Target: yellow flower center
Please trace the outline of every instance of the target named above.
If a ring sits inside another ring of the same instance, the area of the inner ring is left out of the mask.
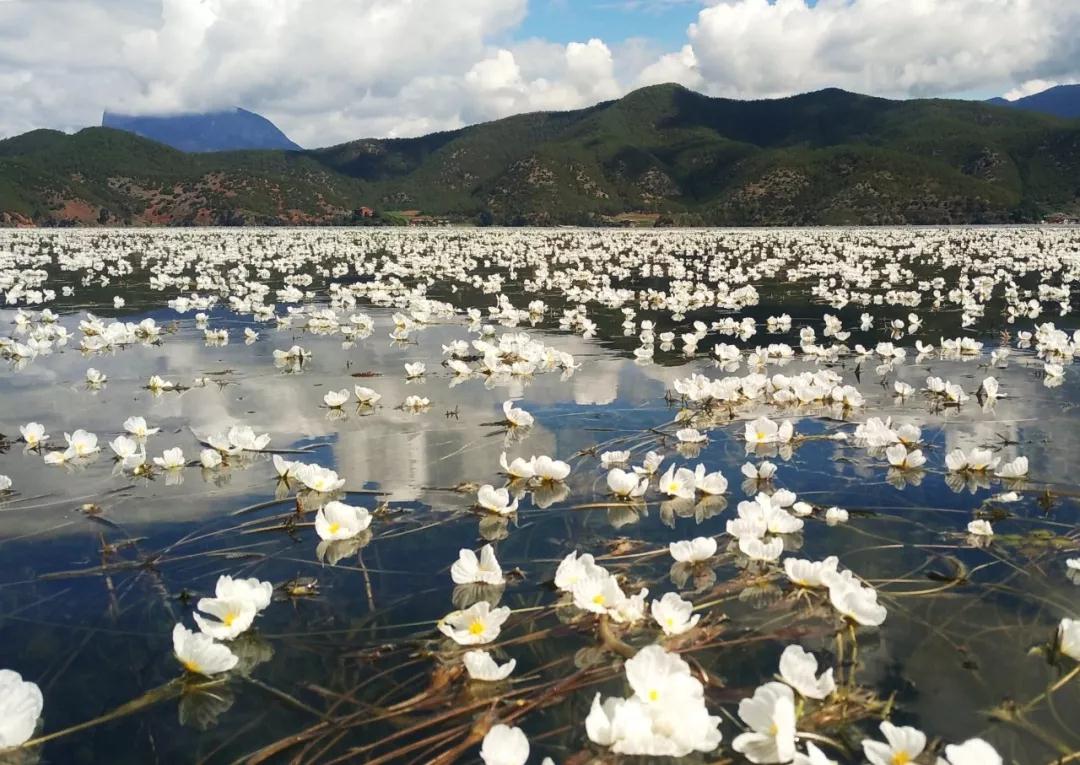
[[[485,629],[483,622],[478,619],[473,621],[472,621],[468,628],[468,632],[473,635],[479,635],[483,633]]]
[[[592,599],[592,603],[599,605],[603,605],[605,601],[604,594],[596,594]]]
[[[766,438],[766,434],[760,431],[756,431],[756,440],[761,441],[762,441]]]
[[[329,524],[328,531],[332,534],[337,533],[341,527],[341,524],[337,522],[332,522],[334,523]]]
[[[183,660],[182,663],[183,667],[188,671],[192,673],[198,674],[202,674],[200,666],[196,662],[189,660]]]
[[[658,701],[660,695],[658,691],[653,689],[648,692],[648,697],[651,702],[655,702]]]
[[[891,759],[892,765],[908,765],[912,760],[911,756],[906,751],[901,751],[894,754]]]
[[[769,729],[769,736],[775,736],[778,732],[778,725],[774,722]]]
[[[222,621],[225,626],[231,626],[238,616],[238,614],[234,612],[228,612],[223,616]]]

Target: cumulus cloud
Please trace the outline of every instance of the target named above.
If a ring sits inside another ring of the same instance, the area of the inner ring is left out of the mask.
[[[618,97],[624,91],[615,78],[613,53],[601,40],[593,38],[586,43],[571,42],[565,46],[543,45],[544,54],[539,57],[536,45],[521,54],[522,64],[511,50],[501,49],[473,66],[465,75],[466,111],[479,118],[495,118],[528,111],[571,109]]]
[[[972,93],[1024,95],[1049,84],[1080,80],[1080,4],[1055,0],[820,0],[813,7],[803,0],[713,0],[701,8],[678,49],[666,52],[646,37],[615,41],[594,38],[560,45],[543,39],[519,39],[528,0],[183,0],[0,0],[0,137],[43,126],[69,130],[98,123],[103,109],[140,113],[189,112],[240,105],[267,115],[302,145],[317,146],[368,136],[411,136],[531,110],[577,108],[619,96],[634,87],[670,81],[725,97],[772,97],[831,86],[895,97]],[[613,1],[611,13],[655,12],[683,0]]]
[[[1005,99],[1012,101],[1032,95],[1062,84],[1060,81],[1052,80],[1035,79],[1026,81],[1004,94]]]
[[[978,91],[1000,92],[1014,84],[1040,78],[1058,80],[1080,76],[1080,4],[1048,0],[821,0],[814,6],[802,0],[727,0],[703,9],[687,32],[694,58],[685,55],[660,63],[677,73],[680,66],[699,75],[710,92],[735,97],[773,97],[833,86],[885,96],[925,96]]]

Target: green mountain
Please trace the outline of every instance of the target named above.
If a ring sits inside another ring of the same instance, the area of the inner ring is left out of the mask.
[[[976,102],[941,100],[890,101],[831,89],[777,100],[739,101],[706,97],[672,84],[639,89],[623,98],[578,111],[527,114],[415,139],[361,140],[311,152],[255,151],[189,155],[126,133],[95,127],[72,135],[40,130],[0,142],[0,221],[27,223],[192,224],[352,223],[385,220],[391,211],[421,212],[425,218],[517,224],[596,223],[631,220],[692,224],[767,225],[942,223],[1029,221],[1054,213],[1080,213],[1080,122]],[[376,218],[360,217],[360,207],[374,208]]]

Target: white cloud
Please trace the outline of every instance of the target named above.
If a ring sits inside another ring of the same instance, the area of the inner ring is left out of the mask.
[[[711,93],[737,97],[771,97],[834,86],[885,96],[924,96],[987,90],[998,93],[1016,83],[1037,78],[1051,79],[1080,74],[1080,3],[1052,0],[822,0],[812,7],[803,0],[728,0],[703,9],[688,32],[699,72]]]
[[[0,135],[42,126],[69,128],[98,123],[102,109],[138,112],[187,111],[242,105],[267,114],[300,142],[311,145],[369,135],[451,126],[461,121],[452,105],[435,101],[436,112],[408,102],[408,93],[426,78],[445,75],[462,83],[463,74],[489,51],[490,41],[513,30],[523,19],[527,0],[274,0],[11,0],[0,4]]]
[[[692,89],[700,89],[705,83],[699,68],[697,57],[691,45],[685,45],[679,52],[667,54],[643,69],[637,79],[639,85],[643,86],[673,82]]]
[[[673,81],[718,95],[741,97],[779,96],[830,86],[894,97],[972,93],[1023,95],[1047,84],[1080,80],[1080,3],[1057,0],[821,0],[813,7],[800,0],[715,0],[701,9],[678,50],[663,53],[652,40],[637,38],[614,44],[597,39],[559,45],[542,39],[517,40],[528,0],[190,0],[1,0],[0,5],[0,137],[39,127],[70,129],[98,123],[102,109],[139,112],[192,111],[240,105],[267,115],[302,145],[316,146],[368,136],[410,136],[531,110],[577,108],[615,97],[636,86]],[[639,6],[661,7],[670,0],[651,0]]]
[[[473,66],[465,75],[465,112],[468,117],[490,119],[528,111],[547,110],[564,110],[583,107],[621,95],[625,91],[616,79],[613,55],[610,49],[599,39],[591,39],[586,43],[573,42],[562,46],[534,41],[517,53],[507,49],[501,49]],[[445,87],[453,88],[453,83],[444,83]]]
[[[1026,81],[1004,94],[1004,98],[1008,100],[1013,101],[1032,95],[1062,84],[1062,82],[1054,80],[1033,79]]]

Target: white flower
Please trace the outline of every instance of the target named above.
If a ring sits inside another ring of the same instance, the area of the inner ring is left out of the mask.
[[[0,751],[20,746],[32,737],[43,708],[43,699],[40,689],[35,683],[23,680],[20,674],[11,670],[0,670]]]
[[[98,386],[104,384],[107,380],[107,376],[94,368],[89,368],[86,373],[86,382],[91,386]]]
[[[200,453],[200,462],[203,468],[212,469],[219,467],[222,464],[223,460],[221,453],[213,449],[203,449]]]
[[[1002,464],[998,469],[996,473],[998,477],[1009,479],[1021,478],[1027,475],[1029,467],[1028,458],[1020,456],[1009,462]]]
[[[886,456],[891,466],[900,470],[916,469],[925,464],[926,459],[921,450],[916,450],[909,452],[906,445],[898,443],[886,449]]]
[[[1059,624],[1058,633],[1058,642],[1061,653],[1074,659],[1080,661],[1080,620],[1075,620],[1067,618],[1063,618]]]
[[[642,466],[634,466],[634,471],[639,474],[649,476],[655,475],[663,461],[663,457],[659,454],[653,451],[649,451],[643,459]]]
[[[784,546],[783,540],[778,537],[766,542],[758,538],[746,536],[739,538],[738,543],[740,551],[752,560],[767,562],[777,560],[783,552]]]
[[[878,626],[884,622],[887,615],[886,608],[877,602],[877,593],[873,588],[862,586],[848,571],[842,574],[830,575],[828,581],[830,601],[836,610],[852,621],[867,626]]]
[[[0,492],[5,492],[9,490],[13,484],[11,479],[8,476],[0,474]]]
[[[849,519],[849,514],[847,510],[837,507],[829,507],[825,513],[825,519],[827,524],[831,526],[840,523],[846,523]]]
[[[666,635],[679,635],[693,628],[700,619],[700,615],[693,614],[693,606],[691,602],[685,600],[675,593],[669,591],[659,600],[653,600],[651,604],[651,615]]]
[[[324,394],[323,401],[327,407],[333,409],[342,407],[349,399],[349,392],[346,388],[336,391],[331,390]]]
[[[695,444],[703,443],[707,441],[707,437],[696,429],[692,428],[679,429],[675,434],[680,443]]]
[[[47,464],[52,465],[56,465],[65,464],[73,455],[70,449],[64,450],[46,452],[43,457],[43,461]]]
[[[471,679],[487,682],[496,682],[506,679],[513,671],[516,666],[516,659],[511,659],[500,666],[488,652],[480,649],[474,649],[466,652],[463,656],[463,662]]]
[[[999,392],[1000,386],[996,378],[989,376],[983,379],[980,389],[988,400],[992,400],[996,399],[1000,396]]]
[[[251,602],[257,614],[269,606],[273,593],[273,585],[269,582],[253,578],[236,579],[228,575],[220,575],[215,586],[216,598],[232,600],[246,600]]]
[[[359,403],[365,405],[373,405],[379,401],[383,396],[370,388],[358,385],[354,387],[354,395]]]
[[[745,424],[745,439],[748,444],[755,445],[777,443],[787,443],[792,439],[794,430],[791,421],[786,421],[780,425],[764,416]]]
[[[565,592],[571,592],[578,582],[590,576],[601,576],[608,573],[595,563],[593,555],[586,553],[578,557],[576,551],[567,555],[559,564],[554,579],[554,583],[557,588]]]
[[[518,502],[515,498],[512,502],[508,489],[504,488],[496,488],[488,483],[480,487],[477,493],[477,502],[479,506],[488,511],[502,515],[508,515],[514,513],[518,508]]]
[[[310,353],[298,345],[293,345],[289,350],[273,350],[273,357],[276,364],[291,363],[302,363],[310,357]]]
[[[949,745],[945,747],[946,759],[950,765],[1002,765],[1003,761],[1001,757],[991,745],[982,739],[975,738],[958,745]]]
[[[133,416],[128,418],[124,421],[123,426],[126,432],[138,439],[144,439],[159,432],[159,428],[149,428],[144,417],[137,416]]]
[[[820,676],[816,676],[818,664],[814,656],[798,645],[789,645],[782,654],[779,663],[779,669],[782,679],[804,697],[814,699],[824,699],[836,690],[832,667],[826,670]]]
[[[829,578],[837,573],[838,557],[830,556],[822,561],[814,562],[805,559],[785,558],[784,563],[785,572],[790,581],[798,586],[808,588],[816,588],[827,587]]]
[[[493,609],[487,601],[482,600],[469,608],[450,613],[439,622],[438,628],[442,633],[461,645],[470,645],[485,644],[497,639],[502,625],[510,615],[510,610],[507,606]]]
[[[214,620],[207,619],[197,612],[192,614],[201,632],[217,640],[232,640],[248,629],[253,622],[256,612],[254,602],[249,598],[216,598],[201,598],[197,604],[198,610],[215,617]]]
[[[158,375],[154,375],[149,378],[146,387],[150,390],[155,393],[173,389],[175,386],[175,382],[167,381]]]
[[[583,610],[598,614],[606,614],[626,598],[617,581],[604,569],[597,567],[588,571],[586,575],[575,582],[572,588],[572,594],[575,606]]]
[[[698,537],[691,540],[674,542],[669,544],[669,551],[674,561],[693,563],[704,561],[715,555],[717,548],[717,541],[710,537]]]
[[[293,477],[297,468],[302,464],[284,459],[284,458],[276,454],[272,456],[272,463],[278,478],[285,479]]]
[[[228,441],[234,448],[249,451],[263,451],[269,444],[272,438],[267,434],[256,435],[250,426],[241,426],[237,425],[230,428],[226,436]]]
[[[516,458],[511,462],[508,462],[505,451],[500,456],[500,465],[505,473],[513,478],[522,479],[530,479],[535,475],[534,464],[532,460],[526,460],[520,457]]]
[[[97,436],[82,429],[78,429],[72,434],[64,434],[70,456],[77,457],[81,457],[88,456],[99,451]]]
[[[756,689],[753,698],[740,700],[738,714],[751,730],[736,737],[732,743],[733,748],[754,763],[788,763],[795,757],[795,747],[796,719],[794,697],[790,688],[782,683],[770,682]]]
[[[617,466],[623,466],[630,460],[631,452],[626,450],[618,450],[614,451],[606,451],[600,455],[601,468],[608,469]]]
[[[745,463],[741,469],[741,473],[747,478],[753,480],[766,481],[772,479],[775,475],[777,468],[775,464],[766,461],[755,467],[752,463]]]
[[[994,533],[991,525],[989,521],[978,519],[970,522],[967,526],[968,533],[974,536],[983,537],[992,537]]]
[[[622,624],[632,624],[644,619],[646,614],[646,600],[649,590],[643,587],[637,594],[619,599],[608,609],[608,614],[614,622]]]
[[[413,363],[405,363],[404,366],[407,378],[416,378],[425,374],[426,366],[423,362],[417,362]]]
[[[866,739],[862,741],[863,752],[872,765],[893,765],[911,763],[925,751],[926,735],[913,727],[898,727],[887,721],[883,721],[879,727],[886,739],[887,743]]]
[[[966,454],[963,449],[957,448],[946,455],[945,461],[947,469],[952,472],[962,472],[966,471],[979,472],[993,469],[998,461],[989,450],[975,448]]]
[[[525,765],[531,749],[527,738],[520,728],[499,724],[492,727],[484,737],[481,748],[480,755],[485,765]]]
[[[632,472],[625,471],[619,468],[615,468],[607,473],[607,484],[612,493],[618,497],[625,499],[636,498],[644,495],[648,487],[648,481]]]
[[[492,546],[488,544],[482,547],[479,558],[471,549],[460,549],[458,560],[451,566],[451,578],[455,584],[466,584],[481,583],[495,585],[504,583],[503,572],[497,560]]]
[[[708,474],[704,465],[699,464],[694,471],[695,485],[696,489],[703,494],[713,496],[724,494],[727,490],[728,486],[728,482],[721,472],[717,471]]]
[[[344,486],[345,480],[339,477],[335,471],[315,464],[299,464],[294,471],[295,478],[302,484],[313,491],[324,493],[336,491]]]
[[[704,691],[700,682],[691,675],[689,666],[680,656],[667,652],[659,645],[650,645],[643,648],[624,664],[627,680],[635,695],[620,704],[604,705],[594,702],[594,709],[608,710],[612,751],[617,753],[682,757],[693,751],[712,752],[720,743],[719,718],[709,715],[704,703]],[[589,737],[596,742],[593,733],[603,738],[603,725],[594,725]]]
[[[371,522],[371,515],[367,509],[353,506],[333,500],[318,510],[315,520],[315,529],[320,539],[327,541],[334,541],[354,538],[368,528]]]
[[[426,397],[415,395],[410,395],[405,398],[401,408],[414,412],[418,412],[425,409],[430,406],[430,400]]]
[[[31,422],[27,424],[19,427],[20,432],[25,443],[31,448],[37,448],[50,438],[45,432],[44,426],[36,422]]]
[[[533,458],[533,469],[535,473],[535,477],[547,481],[561,481],[569,476],[571,469],[568,463],[545,456],[541,455]]]
[[[797,501],[792,504],[791,509],[792,514],[799,517],[806,517],[812,515],[814,508],[812,504],[802,501]]]
[[[658,487],[660,491],[672,497],[687,499],[693,499],[696,495],[696,478],[694,473],[688,469],[682,468],[677,469],[671,465],[658,482]],[[630,475],[639,476],[636,472]]]
[[[153,461],[158,466],[167,470],[176,470],[184,467],[186,463],[182,448],[176,447],[164,451],[162,457],[155,457]]]
[[[210,676],[231,670],[238,662],[238,657],[227,647],[217,642],[207,634],[191,632],[181,624],[176,624],[172,633],[174,654],[187,671],[206,676]]]
[[[512,401],[505,401],[502,406],[505,419],[511,426],[518,427],[528,427],[533,424],[534,420],[532,415],[523,409],[515,407]]]
[[[120,460],[126,460],[134,456],[139,450],[139,444],[133,439],[122,435],[117,437],[109,443],[109,447]]]

